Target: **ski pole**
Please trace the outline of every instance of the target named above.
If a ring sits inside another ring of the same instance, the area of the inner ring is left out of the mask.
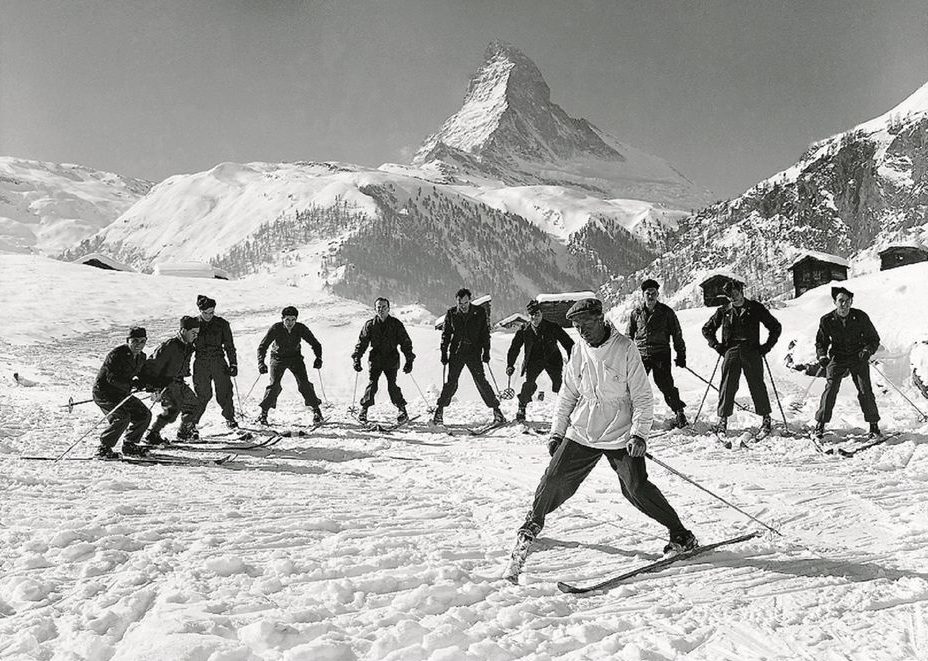
[[[59,405],[59,408],[67,408],[69,413],[73,412],[73,408],[76,406],[93,402],[94,401],[92,398],[75,402],[72,397],[69,397],[68,403],[63,405]]]
[[[783,420],[785,433],[789,434],[790,433],[783,408],[779,397],[778,392],[772,372],[769,366],[769,362],[764,354],[763,358],[765,366],[766,365],[768,373],[778,406]]]
[[[694,427],[699,417],[710,388],[711,384],[722,358],[721,353],[718,358],[712,373],[708,382],[710,386],[707,386],[693,422]]]
[[[261,377],[261,374],[259,373],[249,390],[246,394],[246,396],[244,400],[246,402],[248,401],[253,391]]]
[[[328,406],[330,404],[325,392],[324,385],[320,368],[317,368],[318,377],[319,379],[320,389],[323,395],[323,399]]]
[[[706,379],[687,366],[684,368],[704,383],[705,383],[713,389],[720,392],[716,386]],[[734,400],[734,404],[742,410],[748,412],[752,412],[747,407],[740,403]]]
[[[58,462],[100,425],[104,421],[108,420],[109,416],[116,411],[131,398],[133,398],[135,393],[130,393],[113,408],[97,421],[81,436],[64,451],[59,456],[55,458],[54,462]]]
[[[427,399],[424,394],[421,388],[410,372],[409,377],[418,391],[424,403],[425,403],[427,412],[430,413],[434,412],[435,408],[434,406],[430,406]]]
[[[496,379],[494,374],[491,368],[487,364],[487,370],[490,374],[494,384],[494,387],[496,391],[497,397],[499,397],[500,393]]]
[[[350,413],[354,413],[357,411],[357,407],[355,404],[357,388],[358,384],[358,380],[360,372],[355,371],[355,375],[354,386],[352,398],[348,410]]]
[[[685,475],[659,460],[653,457],[649,452],[644,455],[650,460],[687,482],[705,492],[759,524],[778,535],[783,536],[779,531],[763,522],[704,487]]]
[[[237,377],[232,377],[233,384],[238,405],[237,416],[244,418],[244,414],[243,409],[239,388],[237,384]]]
[[[885,375],[874,363],[870,363],[870,364],[878,374],[898,392],[922,417],[922,420],[928,420],[928,416],[910,399],[902,392],[902,390],[889,380]]]

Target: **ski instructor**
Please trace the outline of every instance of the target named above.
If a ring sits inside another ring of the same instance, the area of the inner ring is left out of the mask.
[[[582,340],[576,344],[565,367],[563,387],[558,397],[548,447],[552,458],[536,490],[532,507],[518,532],[511,565],[505,577],[512,579],[517,574],[531,545],[544,526],[545,518],[572,496],[604,454],[619,479],[623,495],[636,508],[668,529],[670,542],[664,548],[665,553],[689,550],[697,546],[697,539],[682,523],[659,489],[648,478],[645,464],[646,440],[651,428],[653,403],[650,385],[638,350],[633,341],[622,335],[604,317],[601,300],[588,298],[575,303],[566,314]]]

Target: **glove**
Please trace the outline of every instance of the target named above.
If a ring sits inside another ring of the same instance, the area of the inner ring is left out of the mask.
[[[508,366],[505,371],[505,372],[507,376],[511,376],[514,374],[515,370],[514,366]]]
[[[865,348],[859,352],[858,356],[861,361],[868,361],[873,354],[869,349]]]
[[[686,367],[686,359],[685,354],[678,353],[675,360],[675,364],[677,367],[684,368]]]
[[[643,457],[645,454],[647,449],[646,442],[642,437],[636,435],[632,435],[629,440],[626,446],[626,449],[629,455],[633,457]]]
[[[442,365],[447,365],[449,362],[448,356],[446,352],[442,352],[441,355],[440,361]]]
[[[323,362],[321,357],[318,357],[314,360],[313,365],[313,369],[321,369]]]
[[[267,374],[268,372],[268,368],[266,364],[264,363],[260,363],[258,368],[259,374]]]
[[[483,354],[482,361],[483,362],[488,364],[490,361],[490,353],[487,349]]]
[[[362,372],[362,367],[360,359],[355,359],[353,363],[353,367],[354,371],[358,372]]]
[[[549,455],[553,457],[563,440],[563,437],[558,435],[552,435],[547,442],[548,452],[549,450]]]
[[[138,376],[131,378],[130,389],[135,392],[144,390],[144,386]]]
[[[719,355],[724,356],[725,352],[725,347],[721,344],[716,344],[713,348]]]
[[[408,374],[412,372],[413,366],[413,361],[411,360],[407,360],[404,365],[403,369],[403,373]]]
[[[817,360],[820,366],[824,368],[828,366],[830,362],[830,358],[826,356],[820,356]]]
[[[229,365],[227,371],[229,376],[232,377],[236,377],[238,373],[237,365]]]
[[[773,347],[765,343],[766,344],[759,345],[758,350],[761,356],[765,356],[772,348]]]

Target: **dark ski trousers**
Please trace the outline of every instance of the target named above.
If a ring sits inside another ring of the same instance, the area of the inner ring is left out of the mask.
[[[532,507],[522,528],[531,531],[534,537],[543,528],[546,516],[555,510],[572,496],[604,454],[611,467],[617,473],[623,495],[633,506],[668,529],[673,534],[685,530],[677,514],[660,491],[648,478],[644,457],[631,457],[625,449],[608,450],[591,448],[566,438],[559,446],[551,460],[536,490]]]
[[[562,381],[562,364],[558,363],[552,364],[548,364],[541,362],[528,362],[525,367],[524,382],[517,399],[521,407],[525,407],[531,400],[537,388],[536,381],[542,372],[546,372],[551,380],[553,393],[558,393],[561,387]]]
[[[288,370],[292,373],[297,382],[299,392],[303,396],[305,405],[314,408],[318,407],[322,404],[315,392],[313,385],[308,378],[304,361],[302,355],[292,358],[287,358],[270,361],[269,370],[270,382],[265,391],[264,396],[260,404],[260,408],[265,411],[272,408],[276,408],[277,399],[282,390],[281,383],[284,373]]]
[[[685,409],[685,404],[681,401],[678,390],[675,385],[671,369],[671,353],[667,351],[646,356],[642,356],[643,364],[647,373],[653,373],[653,381],[662,394],[667,405],[672,411],[677,412]]]
[[[223,417],[227,420],[234,420],[235,415],[232,383],[225,360],[221,358],[206,358],[194,361],[193,370],[193,386],[200,403],[197,418],[198,423],[213,396],[213,384],[215,384],[215,391],[216,399],[221,408]]]
[[[757,348],[752,348],[745,344],[738,344],[726,350],[722,361],[721,374],[720,394],[717,411],[719,417],[730,417],[733,412],[735,398],[739,385],[740,377],[743,370],[754,405],[755,411],[758,415],[769,415],[771,411],[770,401],[764,381],[764,368],[763,357]]]
[[[454,354],[449,359],[447,380],[444,385],[437,403],[438,407],[444,408],[448,406],[458,387],[459,377],[465,366],[470,371],[476,387],[486,406],[494,409],[499,407],[499,401],[487,380],[479,351]]]
[[[831,420],[833,410],[842,381],[846,376],[850,375],[858,391],[858,400],[866,422],[878,422],[880,417],[871,384],[869,366],[869,362],[856,359],[841,361],[833,358],[826,368],[826,383],[815,418],[818,422],[826,423]]]
[[[167,425],[175,421],[180,414],[181,423],[185,425],[195,425],[198,418],[200,403],[196,395],[184,381],[174,381],[164,390],[161,401],[162,409],[151,428],[151,432],[160,432]]]
[[[140,441],[152,418],[152,414],[149,408],[141,401],[133,396],[126,401],[113,413],[109,417],[109,425],[100,435],[101,445],[113,449],[121,436],[125,432],[124,444],[135,444]],[[121,400],[112,401],[108,399],[94,397],[94,401],[104,413],[110,413]]]
[[[369,407],[373,405],[375,400],[375,396],[378,390],[378,383],[382,373],[387,379],[387,387],[391,403],[398,408],[405,408],[406,404],[403,394],[397,383],[398,367],[388,368],[384,368],[370,364],[369,375],[369,382],[360,403],[361,407]]]

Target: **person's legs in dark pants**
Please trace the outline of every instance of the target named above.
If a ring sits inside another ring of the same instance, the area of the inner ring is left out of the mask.
[[[468,358],[466,364],[471,374],[478,391],[486,406],[495,409],[499,407],[499,401],[487,379],[484,369],[484,365],[481,360],[479,354],[475,354]]]
[[[200,408],[200,401],[192,389],[184,383],[177,383],[176,390],[176,397],[181,414],[181,422],[182,426],[195,426],[197,421]]]
[[[675,385],[671,369],[671,357],[669,353],[652,356],[648,359],[652,367],[654,383],[662,394],[665,402],[671,411],[677,412],[685,408],[684,403],[680,400],[679,391]]]
[[[530,403],[537,388],[537,378],[543,370],[543,364],[534,362],[530,362],[525,365],[524,381],[517,398],[520,408],[524,408]]]
[[[815,420],[821,424],[828,423],[831,419],[833,410],[840,387],[843,379],[848,373],[846,368],[838,365],[836,361],[832,360],[828,365],[826,369],[826,383],[820,401],[819,408],[815,415]]]
[[[719,418],[727,418],[732,415],[735,397],[738,389],[742,366],[739,347],[734,347],[727,350],[722,358],[720,391],[717,411]]]
[[[210,364],[211,360],[194,360],[193,371],[193,383],[194,389],[199,401],[199,408],[196,422],[199,422],[213,396],[213,390],[212,386],[213,376]]]
[[[138,444],[141,440],[152,419],[152,414],[149,408],[141,401],[132,396],[119,410],[125,409],[129,416],[130,421],[123,440],[124,445],[129,444],[129,445]]]
[[[397,383],[398,371],[397,367],[383,369],[383,372],[387,380],[387,387],[391,402],[395,406],[400,409],[405,409],[407,403],[400,388]]]
[[[263,398],[259,405],[263,412],[269,409],[276,408],[277,400],[282,390],[281,381],[287,368],[286,364],[279,361],[271,360],[269,367],[269,383],[265,390]]]
[[[220,405],[223,418],[228,421],[234,421],[235,415],[232,380],[228,373],[228,369],[224,361],[220,359],[212,361],[211,370],[212,379],[215,385],[216,402]]]
[[[370,364],[369,373],[369,381],[362,398],[360,402],[361,407],[366,408],[373,406],[375,400],[375,396],[378,390],[378,384],[380,376],[382,372],[381,368],[373,364]]]
[[[298,358],[291,361],[290,365],[290,369],[297,381],[299,393],[303,396],[305,405],[316,409],[321,405],[321,401],[317,396],[314,389],[313,384],[309,381],[305,364],[302,358]]]
[[[745,348],[741,352],[741,360],[744,373],[754,405],[755,412],[759,415],[764,416],[770,415],[772,409],[764,379],[764,366],[763,357],[757,349]]]
[[[546,516],[555,510],[572,496],[602,456],[603,451],[585,446],[565,438],[553,456],[536,490],[532,506],[520,531],[526,531],[534,539],[544,526]]]
[[[111,450],[113,449],[121,436],[129,426],[131,421],[131,414],[124,409],[129,403],[129,401],[125,402],[120,408],[111,413],[118,403],[110,401],[95,398],[95,402],[104,413],[108,414],[108,425],[100,435],[100,442],[102,446]]]
[[[450,357],[448,365],[447,379],[443,387],[437,403],[437,405],[440,409],[448,406],[458,387],[460,375],[466,363],[465,358],[460,354],[455,354]]]
[[[666,527],[672,536],[686,531],[674,509],[670,505],[662,493],[648,478],[644,457],[632,457],[623,449],[605,451],[609,464],[618,475],[624,497],[641,512]]]
[[[869,364],[865,361],[861,361],[851,368],[851,375],[858,392],[858,400],[865,419],[869,423],[874,423],[879,422],[880,416],[873,391],[870,377]]]
[[[561,363],[551,364],[546,367],[546,370],[551,381],[552,387],[552,392],[559,393],[562,383],[562,372],[563,368]]]

